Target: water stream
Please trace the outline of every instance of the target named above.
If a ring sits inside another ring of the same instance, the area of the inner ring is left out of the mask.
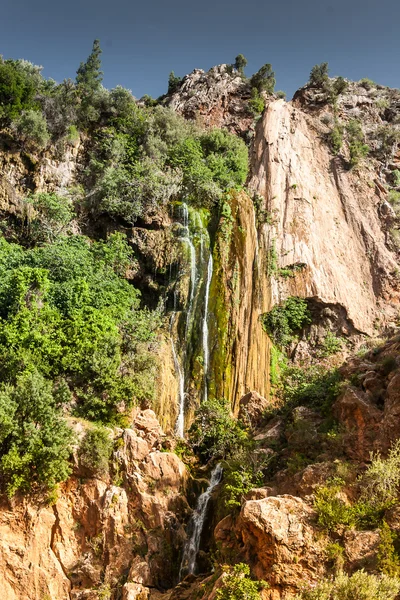
[[[180,226],[178,238],[186,247],[189,251],[187,255],[190,269],[190,274],[186,312],[184,339],[180,339],[177,345],[173,338],[173,327],[176,315],[176,296],[174,300],[174,312],[171,319],[170,330],[171,343],[175,369],[179,382],[178,415],[175,428],[177,436],[184,437],[186,382],[187,370],[190,365],[192,346],[191,341],[193,334],[200,335],[202,340],[203,368],[204,380],[202,388],[203,392],[203,399],[207,399],[208,393],[208,374],[210,357],[209,342],[208,316],[210,289],[213,272],[213,261],[210,246],[210,239],[204,220],[199,213],[193,210],[190,214],[186,203],[182,203],[179,208],[179,222]],[[202,322],[195,322],[195,317],[203,309],[203,316]]]
[[[192,515],[189,526],[190,535],[185,546],[182,559],[179,576],[180,580],[187,574],[194,574],[196,570],[196,561],[200,546],[202,532],[207,515],[209,502],[212,494],[215,488],[221,481],[223,471],[221,465],[217,464],[211,474],[209,485],[204,493],[199,496],[195,510]]]

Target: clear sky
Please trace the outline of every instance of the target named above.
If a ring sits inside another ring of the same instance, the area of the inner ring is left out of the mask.
[[[25,58],[44,67],[43,75],[59,80],[74,76],[81,60],[85,60],[90,52],[93,40],[99,37],[103,51],[104,86],[111,88],[119,84],[130,89],[138,98],[147,92],[155,98],[166,91],[168,75],[172,69],[178,75],[189,73],[195,68],[207,69],[216,64],[233,62],[237,53],[244,53],[249,63],[246,72],[249,76],[266,62],[271,62],[277,77],[277,88],[286,91],[289,96],[307,81],[310,69],[314,64],[327,61],[332,75],[340,75],[352,79],[368,77],[380,83],[400,88],[400,0],[111,0],[2,0],[0,14],[0,53],[6,58]]]

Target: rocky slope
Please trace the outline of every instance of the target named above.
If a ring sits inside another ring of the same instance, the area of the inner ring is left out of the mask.
[[[4,501],[0,511],[0,570],[6,600],[143,600],[214,599],[223,579],[218,570],[213,576],[189,576],[179,584],[179,568],[187,523],[201,484],[192,480],[187,467],[172,450],[176,442],[165,436],[160,425],[171,434],[178,416],[179,382],[171,338],[183,347],[191,285],[187,235],[193,243],[198,276],[193,303],[193,336],[186,357],[186,430],[204,393],[204,363],[201,326],[208,317],[210,348],[208,395],[228,398],[235,413],[245,412],[262,453],[282,460],[263,487],[248,492],[239,511],[207,525],[212,534],[206,546],[220,549],[220,563],[233,557],[250,565],[253,578],[264,579],[270,586],[261,593],[264,600],[292,599],[301,587],[333,572],[327,553],[328,538],[317,521],[314,498],[319,486],[336,474],[334,461],[354,463],[356,475],[361,475],[372,450],[386,452],[399,435],[398,425],[400,376],[398,339],[344,364],[340,373],[346,383],[330,411],[340,432],[340,448],[332,449],[320,427],[323,420],[317,409],[299,405],[284,417],[267,418],[261,412],[270,408],[270,341],[262,326],[260,317],[292,295],[305,298],[314,317],[292,348],[292,358],[303,364],[312,356],[312,347],[330,331],[356,346],[367,338],[395,331],[399,300],[398,251],[392,231],[398,226],[396,214],[387,200],[389,186],[394,187],[393,173],[400,167],[397,144],[383,150],[381,127],[398,128],[399,97],[395,91],[351,83],[334,106],[323,94],[307,86],[289,103],[271,98],[257,123],[248,111],[249,85],[222,65],[206,73],[196,69],[164,103],[191,120],[198,119],[208,126],[226,127],[250,141],[250,172],[246,191],[232,192],[221,207],[208,215],[206,227],[195,210],[188,226],[174,208],[137,221],[134,227],[121,225],[138,257],[138,268],[129,276],[142,291],[144,301],[153,307],[164,299],[168,317],[177,314],[160,332],[156,350],[159,360],[157,396],[153,406],[134,413],[131,428],[113,430],[114,444],[111,474],[100,476],[84,469],[75,456],[74,475],[61,487],[58,499],[50,506],[37,497]],[[3,144],[0,154],[0,207],[3,217],[11,218],[21,210],[20,197],[29,189],[61,192],[76,184],[84,162],[85,144],[68,148],[61,161],[52,150],[37,158]],[[347,569],[376,568],[379,531],[342,530],[338,536]],[[331,149],[330,136],[336,119],[344,124],[358,117],[372,152],[368,160],[349,170],[349,145],[347,139],[336,156]],[[309,465],[288,463],[311,440],[315,441]],[[204,307],[207,269],[206,249],[213,258],[209,305]],[[395,509],[385,515],[394,531],[400,529]],[[340,492],[348,504],[354,499],[353,482]],[[96,223],[104,232],[115,227],[115,223]],[[180,277],[170,276],[174,268]]]

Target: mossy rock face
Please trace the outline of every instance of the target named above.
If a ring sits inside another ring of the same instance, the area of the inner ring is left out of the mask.
[[[245,256],[247,231],[250,224],[245,222],[246,213],[241,209],[245,198],[242,193],[232,191],[225,199],[222,205],[213,249],[214,271],[210,294],[210,346],[212,350],[211,361],[211,375],[210,395],[227,398],[232,402],[232,377],[234,372],[235,350],[238,331],[241,325],[238,321],[238,312],[241,299],[241,286],[243,275],[243,264],[240,259]]]

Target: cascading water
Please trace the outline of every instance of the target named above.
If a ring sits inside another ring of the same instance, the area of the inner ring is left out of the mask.
[[[204,310],[203,329],[203,356],[204,378],[204,400],[207,400],[208,394],[208,382],[209,356],[209,340],[208,317],[208,310],[210,289],[213,272],[213,260],[211,250],[210,251],[207,270],[207,276],[205,292]]]
[[[188,338],[192,315],[197,277],[196,251],[190,236],[189,221],[189,212],[186,203],[182,203],[182,213],[183,219],[184,235],[181,237],[182,241],[188,245],[190,253],[190,292],[187,310],[186,326],[185,337]]]
[[[196,570],[196,561],[198,552],[200,547],[201,537],[207,514],[208,505],[212,494],[215,488],[221,481],[223,469],[218,463],[211,473],[210,483],[206,490],[198,499],[196,508],[191,518],[190,523],[189,530],[191,530],[191,534],[185,546],[182,559],[179,576],[181,580],[187,574],[194,574]]]
[[[186,397],[185,382],[190,371],[193,347],[193,340],[202,339],[202,345],[204,382],[202,387],[205,400],[208,394],[209,344],[208,317],[209,298],[213,267],[209,236],[202,214],[191,209],[189,220],[189,210],[186,203],[181,203],[179,213],[180,226],[178,230],[178,240],[184,244],[189,250],[187,257],[190,261],[190,279],[188,279],[188,296],[186,310],[186,319],[184,337],[176,347],[172,330],[176,315],[176,296],[174,300],[174,312],[171,319],[170,334],[175,369],[179,382],[179,412],[176,423],[176,432],[180,437],[184,437],[185,409],[185,401]],[[201,310],[203,314],[202,321],[195,319]],[[204,290],[204,295],[200,295],[200,290]]]

